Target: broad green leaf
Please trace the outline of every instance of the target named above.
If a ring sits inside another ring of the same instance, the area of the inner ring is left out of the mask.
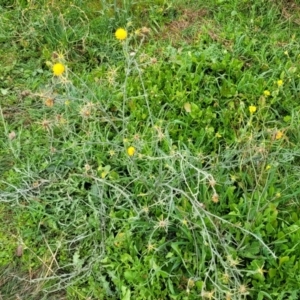
[[[282,256],[284,257],[280,257],[279,260],[279,266],[283,266],[281,265],[283,264],[288,261],[289,261],[290,257],[289,259],[289,256]]]
[[[274,268],[270,268],[268,271],[268,274],[270,278],[272,278],[276,276],[277,272],[278,271]]]

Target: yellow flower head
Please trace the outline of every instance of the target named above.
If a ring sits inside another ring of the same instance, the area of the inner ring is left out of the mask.
[[[283,84],[283,80],[278,80],[277,83],[278,87],[281,87]]]
[[[136,150],[135,149],[133,146],[131,146],[127,149],[127,153],[129,156],[133,156],[134,155]]]
[[[265,90],[263,93],[265,97],[267,97],[271,95],[270,91],[269,90]]]
[[[277,131],[275,137],[277,140],[281,139],[283,136],[283,132],[281,131]]]
[[[120,40],[124,40],[126,39],[128,34],[127,35],[127,31],[123,28],[118,28],[115,33],[115,35],[116,39]]]
[[[53,65],[52,70],[54,75],[56,76],[60,76],[64,73],[65,69],[65,66],[64,65],[60,63],[57,63]]]
[[[257,108],[256,106],[251,105],[250,107],[249,105],[249,110],[250,114],[252,114],[256,112]]]

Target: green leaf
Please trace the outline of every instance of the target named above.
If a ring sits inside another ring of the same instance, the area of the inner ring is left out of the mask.
[[[221,92],[221,95],[227,98],[233,97],[235,95],[236,91],[236,87],[231,83],[227,81],[224,81],[221,87],[220,94]]]
[[[130,289],[126,288],[128,287],[122,286],[121,288],[122,294],[122,298],[120,299],[125,300],[130,300],[131,298],[131,293]]]
[[[81,269],[84,261],[83,259],[80,259],[80,256],[78,251],[74,253],[73,258],[73,264],[75,268],[76,269]]]
[[[267,223],[265,228],[266,228],[267,233],[269,234],[275,231],[271,224],[269,223]]]
[[[279,260],[279,266],[283,266],[281,265],[287,262],[288,260],[289,262],[290,257],[289,259],[289,256],[282,256],[284,257],[280,257]]]
[[[174,287],[171,279],[169,278],[168,277],[167,284],[168,282],[168,287],[171,292],[171,294],[175,294]]]
[[[267,298],[272,300],[272,297],[267,293],[263,291],[261,291],[258,293],[258,297],[257,300],[264,300],[265,298],[263,297],[267,297]]]
[[[0,90],[2,95],[4,96],[8,94],[9,93],[9,89],[5,89],[1,88]]]
[[[129,281],[133,281],[136,277],[137,278],[136,274],[137,276],[136,272],[134,272],[130,270],[126,270],[124,273],[124,277]]]
[[[133,260],[131,256],[127,253],[123,253],[121,256],[121,261],[124,263],[128,261],[133,262]]]
[[[191,114],[190,112],[190,114],[192,118],[200,118],[202,116],[202,112],[198,106],[194,103],[190,103]]]
[[[276,276],[277,272],[278,271],[274,268],[270,268],[268,271],[268,274],[270,278],[274,278]]]

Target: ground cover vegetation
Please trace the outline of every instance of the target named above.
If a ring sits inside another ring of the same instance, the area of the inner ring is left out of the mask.
[[[0,0],[0,141],[0,299],[174,299],[299,299],[300,273],[299,166],[300,162],[299,43],[300,6],[294,1],[248,0],[169,0],[122,1],[90,0],[84,1]]]

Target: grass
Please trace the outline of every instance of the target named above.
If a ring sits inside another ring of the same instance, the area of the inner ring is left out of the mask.
[[[299,189],[299,84],[299,54],[298,35],[299,5],[292,1],[286,4],[275,1],[216,1],[79,1],[28,1],[17,0],[0,3],[0,76],[1,80],[0,99],[0,214],[2,221],[0,232],[0,299],[260,299],[299,299],[300,269],[298,258],[300,250]],[[122,26],[128,33],[126,40],[116,40],[114,31]],[[66,67],[62,74],[53,74],[52,67],[58,63]]]

